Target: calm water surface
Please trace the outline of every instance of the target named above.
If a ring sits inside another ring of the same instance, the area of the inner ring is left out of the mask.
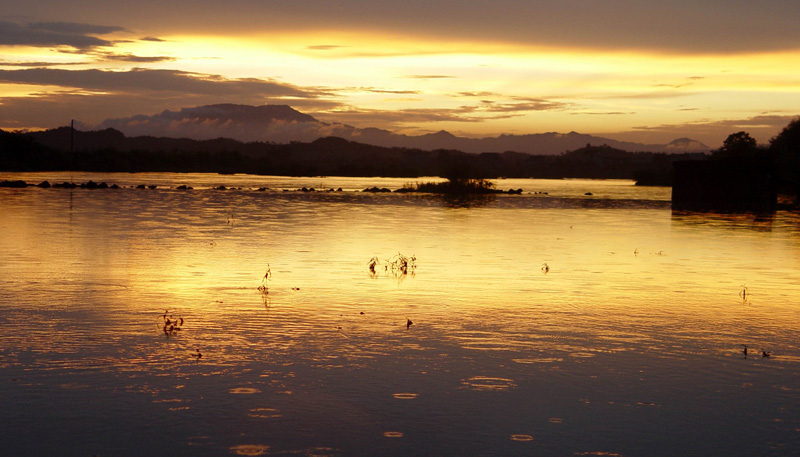
[[[0,176],[4,179],[118,183],[120,190],[0,189],[0,456],[139,456],[143,455],[486,456],[742,456],[797,455],[800,444],[800,214],[783,212],[765,216],[672,213],[669,188],[636,188],[629,181],[501,180],[498,188],[523,188],[524,195],[502,195],[475,201],[448,201],[435,196],[362,193],[365,187],[401,188],[407,180],[376,178],[284,178],[241,175],[33,173]],[[416,269],[404,276],[383,269],[397,253],[416,256]],[[184,322],[172,336],[164,333],[164,313]],[[373,255],[382,261],[373,276],[367,266]],[[257,290],[268,267],[268,294]],[[298,192],[304,186],[343,192]],[[138,184],[157,184],[155,190],[131,188]],[[187,192],[173,189],[182,183],[196,188]]]

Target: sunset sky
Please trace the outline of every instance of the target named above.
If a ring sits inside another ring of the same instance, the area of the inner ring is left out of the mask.
[[[522,2],[509,0],[303,1],[234,0],[124,1],[0,0],[0,130],[37,129],[67,125],[72,118],[88,126],[109,119],[216,103],[287,104],[322,121],[415,134],[445,130],[464,136],[578,131],[631,142],[662,143],[688,136],[716,148],[729,133],[744,130],[764,144],[800,112],[800,9],[794,1],[686,0],[534,1]]]

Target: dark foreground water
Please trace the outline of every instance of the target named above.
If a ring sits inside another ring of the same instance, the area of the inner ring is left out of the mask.
[[[400,188],[406,180],[367,178],[289,178],[175,174],[5,174],[0,179],[109,182],[124,186],[120,190],[0,189],[0,456],[282,455],[337,456],[796,456],[800,447],[800,214],[781,212],[768,216],[672,213],[667,188],[637,188],[624,181],[499,180],[501,188],[523,188],[524,193],[470,201],[447,201],[438,197],[355,192],[369,186]],[[399,252],[417,259],[406,275],[386,268]],[[302,187],[343,188],[342,192],[297,192]],[[266,293],[258,290],[268,267],[271,272]],[[376,255],[380,262],[372,274],[367,263]],[[136,184],[155,184],[157,189],[134,189]],[[165,313],[174,330],[165,332]],[[183,183],[195,190],[174,190]]]

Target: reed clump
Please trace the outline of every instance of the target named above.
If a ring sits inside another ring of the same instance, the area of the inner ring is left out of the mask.
[[[410,185],[404,186],[403,191],[408,192],[421,192],[454,195],[483,194],[491,194],[504,193],[496,188],[494,183],[485,179],[471,179],[450,179],[446,181],[436,182],[418,183],[412,186]]]
[[[162,317],[163,321],[163,331],[167,337],[174,336],[180,331],[185,319],[179,316],[177,317],[169,313],[166,309]]]
[[[390,274],[396,277],[404,277],[410,274],[414,275],[417,266],[415,256],[406,256],[398,252],[396,255],[382,262],[377,256],[372,257],[368,263],[368,268],[372,277],[377,277],[378,271],[382,268],[384,273]]]

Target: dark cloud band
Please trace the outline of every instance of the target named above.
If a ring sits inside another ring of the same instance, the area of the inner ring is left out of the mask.
[[[111,41],[100,38],[93,35],[102,35],[125,30],[121,27],[105,26],[64,22],[47,23],[43,22],[23,25],[5,21],[0,21],[0,45],[15,46],[56,47],[69,47],[80,50],[84,50],[113,45]]]

